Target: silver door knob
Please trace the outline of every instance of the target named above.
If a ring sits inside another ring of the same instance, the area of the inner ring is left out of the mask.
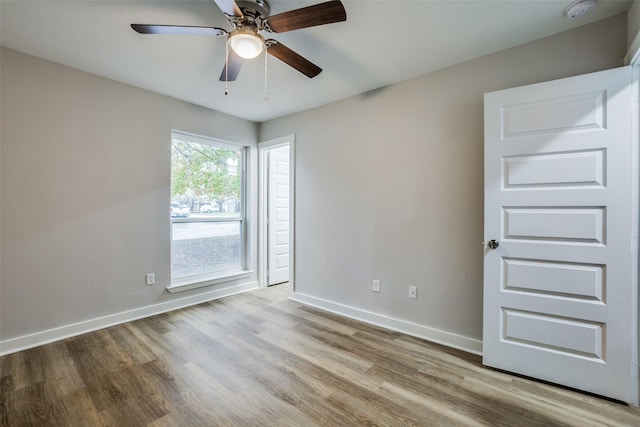
[[[491,249],[495,249],[499,246],[499,242],[495,240],[490,240],[488,243],[489,248]]]

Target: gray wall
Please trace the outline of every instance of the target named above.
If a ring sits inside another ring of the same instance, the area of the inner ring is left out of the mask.
[[[638,0],[634,0],[633,3],[627,13],[628,15],[628,20],[627,43],[627,47],[631,47],[636,37],[640,31],[640,3]]]
[[[482,335],[483,207],[483,96],[486,92],[621,66],[627,45],[627,15],[623,14],[609,19],[438,71],[401,83],[315,109],[263,123],[259,138],[265,140],[292,133],[296,136],[296,183],[295,230],[296,292],[343,312],[375,313],[384,324],[385,317],[479,340]],[[418,300],[407,299],[409,284],[418,286]],[[371,280],[381,279],[382,293],[371,293]]]
[[[257,124],[209,110],[3,48],[1,52],[1,178],[0,199],[2,208],[0,338],[5,340],[93,319],[193,296],[211,290],[207,288],[170,295],[164,290],[170,279],[170,225],[168,211],[170,192],[170,133],[172,128],[238,142],[252,147],[254,158],[258,131]],[[146,272],[156,272],[156,286],[145,286]],[[255,271],[256,245],[253,241],[250,255]],[[256,206],[251,207],[255,224]]]

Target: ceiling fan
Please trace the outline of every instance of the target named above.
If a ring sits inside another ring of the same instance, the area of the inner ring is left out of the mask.
[[[225,15],[233,29],[231,32],[221,28],[201,26],[130,24],[134,31],[144,34],[208,35],[222,37],[226,36],[231,49],[228,53],[225,65],[220,76],[220,81],[235,81],[245,59],[251,59],[260,55],[264,50],[310,78],[317,76],[322,69],[281,43],[273,39],[265,39],[259,32],[279,33],[337,22],[346,21],[346,12],[340,0],[333,0],[270,16],[270,7],[266,0],[213,0]]]

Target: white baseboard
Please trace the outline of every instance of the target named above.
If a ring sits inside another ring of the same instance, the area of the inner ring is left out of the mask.
[[[258,281],[249,282],[213,290],[209,292],[130,310],[55,328],[19,337],[0,341],[0,356],[35,347],[52,342],[123,323],[164,313],[178,309],[252,290],[258,288]]]
[[[318,298],[297,292],[293,292],[289,298],[294,301],[367,323],[413,336],[450,347],[478,355],[482,355],[482,341],[452,333],[432,328],[407,321],[383,315],[338,303]]]

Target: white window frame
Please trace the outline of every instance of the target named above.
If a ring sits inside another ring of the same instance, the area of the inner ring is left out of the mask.
[[[170,218],[170,226],[171,250],[173,250],[173,223],[196,222],[240,222],[241,267],[236,269],[195,275],[174,279],[171,271],[171,281],[167,289],[170,293],[223,283],[243,278],[250,277],[254,272],[247,267],[249,245],[247,221],[247,201],[248,179],[247,168],[249,147],[211,137],[202,136],[174,130],[171,134],[171,145],[174,139],[180,139],[200,144],[226,148],[234,150],[241,150],[241,184],[240,211],[238,216],[221,218],[200,218],[196,219],[184,218]],[[173,265],[173,253],[170,260]]]

